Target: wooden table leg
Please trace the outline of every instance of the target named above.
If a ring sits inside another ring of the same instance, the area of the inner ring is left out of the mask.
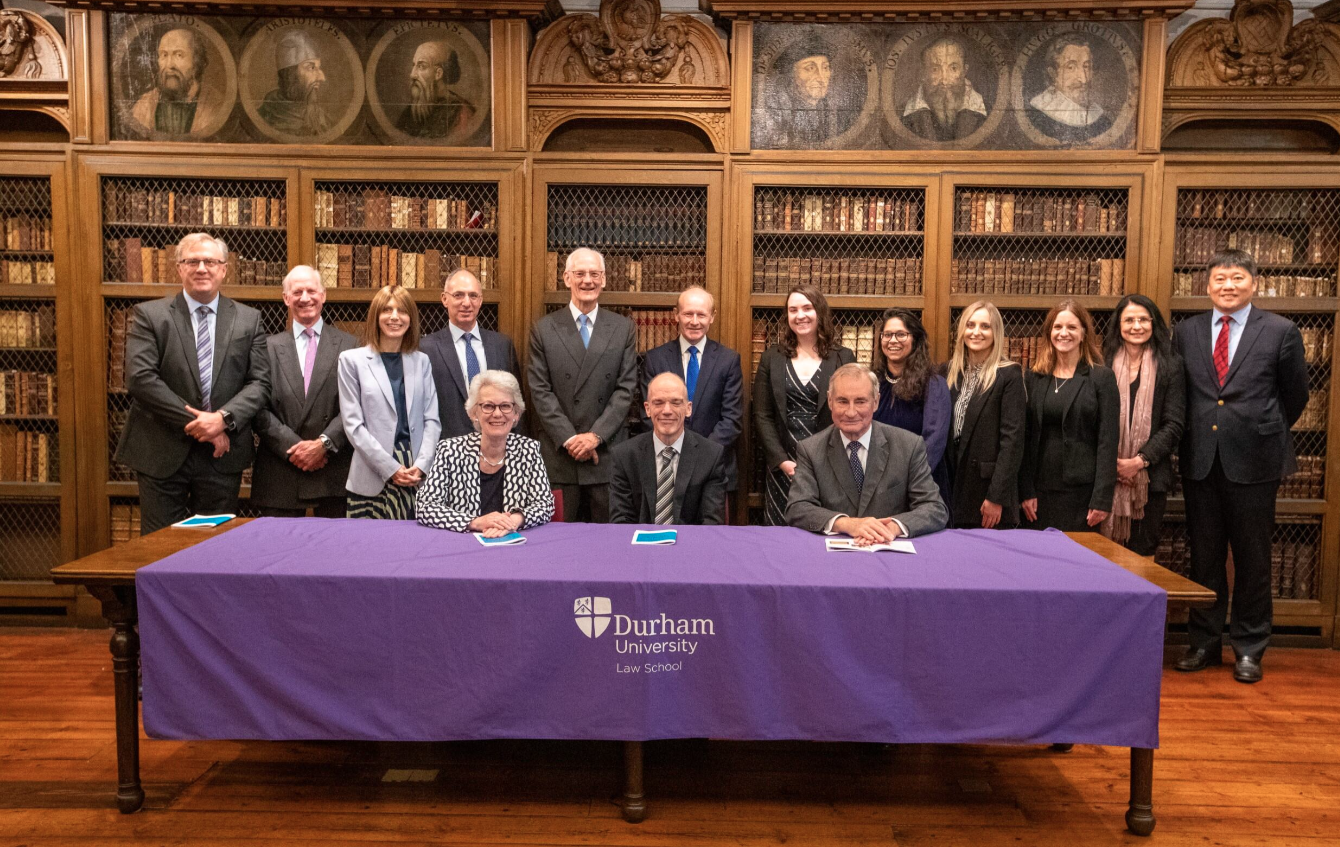
[[[1141,836],[1149,836],[1155,828],[1155,817],[1152,811],[1152,786],[1154,753],[1153,749],[1132,747],[1131,754],[1130,796],[1128,811],[1125,818],[1128,828],[1132,833]]]
[[[624,819],[630,823],[640,823],[645,819],[647,810],[643,782],[643,756],[642,741],[625,741],[624,745],[625,789],[620,803]]]
[[[110,646],[113,659],[118,777],[117,806],[124,815],[136,812],[142,807],[145,795],[140,782],[139,763],[139,731],[140,727],[138,697],[140,646],[136,631],[137,613],[134,587],[94,587],[89,590],[101,603],[104,617],[114,626]]]

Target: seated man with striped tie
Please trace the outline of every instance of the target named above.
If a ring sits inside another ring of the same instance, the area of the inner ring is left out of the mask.
[[[613,465],[609,484],[610,522],[671,525],[719,525],[725,522],[726,477],[722,445],[685,428],[685,419],[693,412],[684,381],[675,373],[662,373],[651,380],[647,387],[644,407],[654,429],[615,446],[611,454]]]
[[[945,528],[949,514],[931,473],[923,438],[905,430],[872,420],[879,398],[879,380],[864,364],[850,363],[839,367],[829,380],[827,400],[834,424],[797,444],[797,462],[786,509],[787,523],[808,531],[850,535],[860,546],[927,534]]]

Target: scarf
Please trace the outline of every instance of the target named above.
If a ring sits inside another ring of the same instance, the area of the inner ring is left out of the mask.
[[[1118,447],[1118,459],[1134,458],[1142,446],[1149,440],[1152,424],[1152,400],[1157,377],[1157,364],[1150,345],[1145,344],[1139,372],[1140,385],[1133,398],[1131,394],[1130,361],[1124,346],[1117,352],[1112,365],[1117,377],[1120,397],[1120,435]],[[1141,469],[1130,484],[1116,484],[1111,514],[1103,523],[1100,532],[1120,544],[1129,540],[1132,521],[1142,519],[1148,498],[1149,479],[1147,469]]]

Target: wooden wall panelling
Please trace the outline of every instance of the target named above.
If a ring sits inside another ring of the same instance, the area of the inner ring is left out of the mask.
[[[66,11],[66,41],[70,57],[69,104],[71,119],[71,142],[77,144],[101,143],[106,141],[105,52],[104,16],[101,12],[78,11]]]
[[[1160,148],[1162,129],[1163,84],[1167,22],[1166,18],[1153,18],[1145,20],[1143,37],[1144,49],[1141,65],[1140,110],[1137,130],[1136,149],[1142,153],[1156,153]]]
[[[526,151],[527,56],[529,52],[531,36],[529,25],[523,20],[494,20],[491,24],[492,43],[493,125],[493,148],[497,151]]]
[[[731,104],[732,115],[730,149],[731,153],[749,153],[751,143],[752,78],[753,74],[752,64],[753,22],[737,20],[731,23],[732,40],[730,46],[730,53],[732,61]]]

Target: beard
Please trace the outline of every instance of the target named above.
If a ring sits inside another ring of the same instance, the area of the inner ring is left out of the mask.
[[[190,83],[183,74],[174,69],[168,68],[159,70],[157,81],[158,88],[162,98],[170,100],[179,100],[186,99],[190,87]]]
[[[958,114],[962,109],[966,91],[966,82],[961,80],[957,82],[928,86],[925,92],[927,101],[938,123],[944,127],[954,123]]]
[[[306,82],[295,75],[283,89],[282,94],[289,100],[300,105],[303,129],[306,134],[319,134],[324,132],[330,127],[330,120],[321,98],[322,81],[318,80]]]
[[[433,107],[437,101],[430,96],[423,83],[417,79],[411,79],[410,100],[410,113],[415,124],[422,125],[428,122],[431,116]]]
[[[1087,109],[1092,105],[1092,93],[1091,86],[1087,84],[1076,84],[1061,90],[1064,95],[1078,105]]]

